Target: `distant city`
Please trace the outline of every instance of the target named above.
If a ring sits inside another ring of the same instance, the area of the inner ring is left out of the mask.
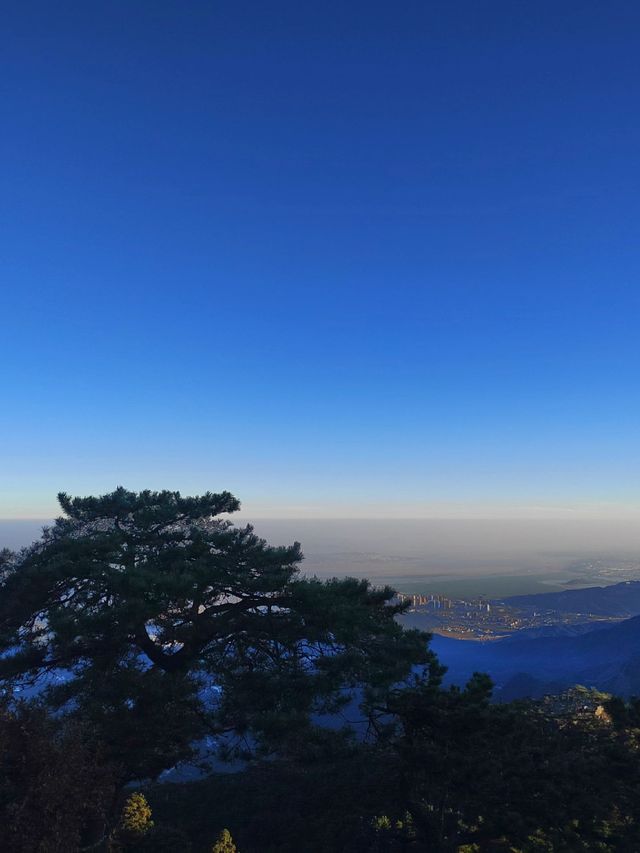
[[[622,617],[597,615],[589,613],[567,613],[544,609],[537,610],[522,609],[500,600],[488,600],[484,598],[453,599],[442,595],[430,595],[397,593],[396,601],[411,603],[404,620],[414,626],[434,633],[459,639],[496,640],[522,630],[565,625],[578,625],[598,621],[605,623],[620,621]]]
[[[635,590],[640,584],[640,566],[636,563],[614,563],[607,561],[590,561],[572,566],[579,576],[565,581],[563,590],[533,595],[519,595],[494,599],[483,595],[470,595],[456,597],[435,592],[397,592],[395,601],[409,605],[402,618],[405,624],[451,638],[484,641],[497,640],[522,631],[541,633],[546,629],[576,626],[584,627],[616,623],[634,614],[635,610],[624,607],[625,584]],[[602,588],[609,588],[609,599],[615,599],[614,605],[602,607]]]

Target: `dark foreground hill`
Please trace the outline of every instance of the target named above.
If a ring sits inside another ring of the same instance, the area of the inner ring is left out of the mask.
[[[496,698],[507,700],[528,696],[537,696],[563,689],[577,683],[625,696],[640,694],[640,615],[610,626],[576,636],[528,637],[515,636],[489,643],[480,643],[433,636],[432,647],[443,663],[448,667],[447,680],[454,683],[464,683],[474,671],[488,672],[496,684]]]

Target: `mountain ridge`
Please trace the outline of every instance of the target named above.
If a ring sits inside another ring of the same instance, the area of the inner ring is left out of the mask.
[[[625,581],[608,586],[598,586],[554,592],[512,596],[504,599],[504,602],[510,606],[526,611],[544,611],[549,610],[561,613],[584,614],[603,616],[612,616],[629,617],[640,615],[640,580],[636,581]]]

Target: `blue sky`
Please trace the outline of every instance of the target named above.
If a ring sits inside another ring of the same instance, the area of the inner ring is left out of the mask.
[[[1,41],[3,130],[0,136],[1,310],[0,517],[50,516],[56,492],[99,493],[116,487],[233,490],[254,515],[378,515],[624,513],[640,505],[639,397],[640,223],[640,8],[636,2],[408,2],[404,3],[64,2],[5,3]]]

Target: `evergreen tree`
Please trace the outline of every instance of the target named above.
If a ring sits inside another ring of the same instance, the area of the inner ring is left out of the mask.
[[[428,665],[434,678],[439,674],[424,633],[403,630],[394,618],[402,608],[391,603],[393,592],[353,579],[324,582],[300,578],[298,568],[302,555],[299,544],[272,548],[249,527],[235,527],[222,515],[238,510],[239,502],[228,492],[186,498],[175,492],[130,492],[122,488],[101,497],[75,498],[59,494],[63,514],[35,545],[17,555],[4,556],[0,590],[0,676],[5,684],[48,683],[45,696],[49,705],[93,722],[123,769],[124,779],[150,777],[190,754],[195,740],[205,735],[234,735],[233,746],[293,752],[320,747],[328,735],[312,723],[314,714],[333,712],[359,694],[367,712],[383,705],[386,692],[410,675],[415,664]]]
[[[114,797],[116,777],[114,770],[104,763],[92,740],[91,732],[60,719],[54,719],[35,704],[1,702],[0,707],[0,850],[15,853],[67,853],[98,842],[105,836],[108,817],[108,806]]]
[[[120,829],[125,836],[136,837],[143,836],[153,828],[152,811],[144,795],[139,792],[134,792],[127,799],[123,808]]]
[[[490,703],[491,684],[487,676],[475,674],[465,689],[426,691],[422,688],[399,691],[392,704],[399,721],[400,735],[390,739],[397,760],[388,764],[398,775],[398,785],[421,842],[433,851],[474,850],[481,852],[516,851],[523,853],[545,850],[569,851],[596,850],[609,852],[640,849],[640,767],[637,761],[637,746],[627,717],[619,732],[609,718],[593,714],[554,712],[543,702],[524,702],[500,705]]]
[[[233,841],[229,830],[225,828],[222,830],[212,848],[212,853],[237,853],[237,848]]]

